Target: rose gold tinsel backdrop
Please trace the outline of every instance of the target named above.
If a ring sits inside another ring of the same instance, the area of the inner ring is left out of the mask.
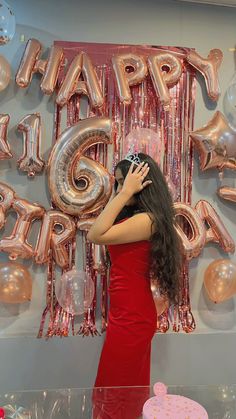
[[[140,46],[66,42],[56,41],[55,45],[63,47],[68,65],[79,52],[86,52],[90,57],[97,72],[105,99],[103,107],[95,110],[90,108],[89,103],[84,101],[79,95],[73,95],[67,107],[67,128],[82,119],[97,116],[107,116],[113,120],[113,146],[99,144],[90,148],[86,155],[103,164],[111,172],[116,164],[123,156],[126,150],[126,137],[135,128],[148,128],[156,132],[159,138],[158,151],[159,155],[157,159],[163,172],[167,176],[175,190],[175,200],[191,204],[193,161],[193,152],[188,133],[193,130],[195,98],[195,71],[185,60],[186,54],[191,50],[184,48],[174,48],[154,46]],[[168,110],[163,108],[155,92],[151,78],[148,75],[142,83],[131,88],[132,96],[132,102],[128,107],[121,103],[117,94],[111,60],[113,54],[134,53],[145,57],[160,51],[165,51],[177,56],[182,62],[182,74],[178,83],[170,89],[171,102]],[[100,295],[95,295],[92,306],[85,314],[84,319],[77,333],[85,335],[97,335],[96,314],[100,311],[102,319],[102,331],[106,330],[108,304],[107,289],[107,283],[109,279],[109,265],[106,260],[104,248],[99,249],[96,245],[88,243],[86,239],[86,231],[82,229],[83,257],[84,268],[92,277],[96,290],[97,281],[100,281]],[[73,315],[65,313],[56,300],[54,288],[55,274],[55,265],[51,257],[48,269],[47,300],[47,305],[43,315],[39,335],[42,336],[46,314],[50,316],[46,336],[61,335],[67,336],[72,329],[72,334],[76,334]],[[181,283],[179,307],[172,307],[171,312],[166,311],[160,316],[158,330],[165,333],[169,328],[169,318],[171,318],[173,330],[178,331],[182,328],[185,332],[191,332],[196,327],[191,311],[189,295],[188,272],[188,266],[184,263]],[[62,108],[56,105],[55,112],[55,142],[65,127],[62,123]],[[71,267],[75,266],[75,255],[77,250],[75,240],[69,246],[71,260]],[[156,157],[155,150],[150,147],[145,151]],[[63,70],[59,76],[59,85],[64,76]]]

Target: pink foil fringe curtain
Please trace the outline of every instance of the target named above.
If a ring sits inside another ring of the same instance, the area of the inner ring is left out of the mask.
[[[107,146],[99,144],[90,148],[87,155],[100,162],[111,171],[119,160],[123,157],[123,153],[126,137],[131,130],[138,127],[143,128],[150,128],[159,134],[161,153],[159,162],[164,174],[168,176],[175,188],[176,200],[191,204],[193,163],[193,149],[188,132],[193,130],[196,84],[194,70],[184,61],[189,49],[185,48],[158,46],[142,46],[86,43],[56,41],[55,44],[63,48],[68,65],[79,52],[85,52],[89,55],[98,74],[105,100],[105,104],[102,109],[98,110],[91,109],[87,101],[84,111],[84,101],[77,95],[73,96],[67,106],[67,127],[72,125],[84,118],[104,115],[112,119],[114,123],[113,144],[113,153],[112,164],[109,163]],[[177,85],[170,89],[171,101],[169,112],[163,109],[155,92],[150,75],[139,85],[131,87],[132,97],[132,104],[126,107],[120,102],[116,89],[113,70],[111,66],[111,58],[114,54],[131,52],[143,56],[154,54],[159,50],[164,50],[177,55],[181,61],[183,70],[182,75]],[[100,293],[96,292],[91,307],[84,315],[84,319],[77,333],[84,335],[95,335],[99,333],[96,326],[97,297],[99,293],[101,316],[101,333],[106,329],[108,306],[108,299],[107,292],[109,276],[109,268],[104,251],[99,270],[95,261],[95,245],[88,243],[86,239],[86,232],[80,232],[82,238],[84,257],[84,268],[92,276],[96,291],[99,280],[99,289]],[[195,323],[191,310],[189,291],[188,263],[183,262],[180,291],[180,305],[166,310],[158,319],[158,331],[164,333],[169,329],[171,322],[173,331],[178,332],[181,328],[187,333],[195,330]],[[50,261],[48,270],[47,293],[47,304],[43,314],[39,333],[39,337],[42,336],[46,317],[49,312],[49,321],[46,336],[68,336],[70,328],[75,335],[75,328],[73,316],[66,314],[56,300],[54,289],[55,275],[55,267],[53,261]],[[54,140],[56,141],[62,130],[61,115],[62,110],[57,106],[55,107]],[[76,245],[75,240],[67,247],[71,257],[71,268],[75,266],[75,257]],[[61,71],[59,83],[64,77],[63,71]]]

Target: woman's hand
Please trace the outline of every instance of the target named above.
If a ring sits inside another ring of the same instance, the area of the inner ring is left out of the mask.
[[[150,180],[144,181],[144,180],[147,175],[149,171],[148,163],[143,162],[137,166],[133,172],[134,164],[133,162],[130,167],[126,177],[125,178],[123,186],[122,191],[131,196],[141,191],[147,186],[153,182]]]

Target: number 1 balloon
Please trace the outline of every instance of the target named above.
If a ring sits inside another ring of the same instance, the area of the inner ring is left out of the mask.
[[[18,130],[23,133],[23,139],[24,145],[23,150],[23,154],[17,162],[20,170],[27,172],[29,177],[34,177],[36,173],[40,173],[43,169],[45,164],[41,157],[41,153],[40,149],[41,143],[41,118],[39,113],[27,115],[19,122],[18,126]]]

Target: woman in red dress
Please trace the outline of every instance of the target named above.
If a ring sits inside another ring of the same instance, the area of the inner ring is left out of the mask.
[[[178,238],[174,225],[174,212],[171,196],[164,177],[155,161],[148,155],[142,153],[128,154],[123,161],[119,162],[115,170],[115,187],[116,195],[107,205],[91,228],[88,234],[88,239],[94,243],[107,245],[111,259],[111,270],[109,291],[110,303],[107,332],[99,363],[93,394],[94,410],[93,419],[130,419],[137,418],[141,413],[145,399],[133,389],[125,387],[150,386],[150,366],[151,342],[156,330],[157,320],[157,314],[150,286],[150,278],[158,278],[160,293],[171,302],[176,301],[180,260]]]

